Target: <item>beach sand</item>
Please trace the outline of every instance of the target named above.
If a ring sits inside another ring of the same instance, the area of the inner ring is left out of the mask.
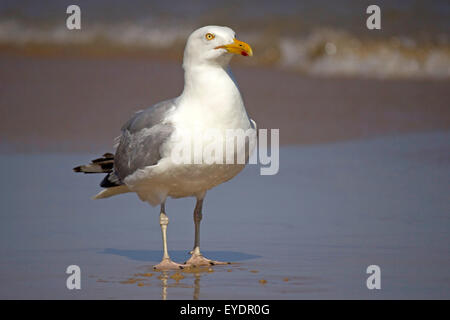
[[[210,191],[206,197],[201,231],[202,251],[210,258],[235,262],[231,265],[206,268],[188,272],[155,273],[151,267],[161,259],[161,235],[158,220],[158,209],[141,202],[133,193],[95,202],[88,198],[98,191],[99,175],[80,176],[70,171],[71,167],[95,156],[91,154],[14,154],[0,155],[0,163],[4,185],[0,194],[1,211],[0,238],[0,298],[56,299],[391,299],[450,298],[449,216],[448,183],[450,176],[450,135],[449,131],[312,146],[291,146],[280,149],[281,170],[276,176],[260,176],[258,166],[250,165],[238,177]],[[168,200],[166,208],[170,219],[168,229],[169,251],[174,261],[185,262],[193,243],[194,231],[192,216],[194,199]],[[67,290],[65,268],[74,264],[81,268],[81,290]],[[368,290],[366,269],[370,264],[381,267],[381,290]]]
[[[248,166],[237,178],[208,192],[202,226],[202,248],[205,255],[213,259],[232,261],[236,264],[178,273],[154,273],[150,267],[160,261],[162,253],[158,211],[131,194],[100,201],[89,200],[99,189],[100,176],[74,174],[71,168],[112,150],[113,140],[120,132],[120,127],[134,112],[181,93],[183,81],[180,63],[167,59],[27,56],[2,53],[0,57],[0,166],[3,178],[0,217],[0,299],[309,299],[450,298],[450,240],[448,186],[450,167],[450,99],[448,81],[391,79],[319,78],[288,71],[234,65],[233,70],[241,89],[249,115],[258,122],[259,128],[281,129],[280,172],[273,176],[260,176],[258,166]],[[169,230],[169,250],[175,261],[184,262],[193,243],[193,199],[168,200]],[[79,265],[82,273],[81,290],[67,290],[65,269],[72,264]],[[381,290],[368,290],[366,268],[374,264],[381,267]]]
[[[0,130],[2,150],[17,151],[67,151],[104,152],[112,150],[113,139],[120,134],[121,125],[136,111],[163,100],[179,96],[183,85],[183,73],[179,62],[166,59],[145,59],[66,57],[29,57],[22,55],[10,55],[3,53],[0,57],[0,88],[1,95]],[[450,107],[449,82],[434,80],[385,80],[340,78],[317,78],[279,70],[235,65],[232,69],[241,89],[248,112],[257,122],[259,128],[280,129],[280,140],[282,144],[312,144],[364,138],[401,133],[450,129]]]

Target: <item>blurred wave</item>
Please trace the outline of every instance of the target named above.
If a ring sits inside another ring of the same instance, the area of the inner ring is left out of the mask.
[[[369,40],[361,39],[346,32],[327,29],[315,30],[305,37],[300,39],[291,38],[280,40],[280,55],[279,64],[285,67],[292,68],[312,74],[325,75],[357,75],[369,77],[417,77],[450,78],[450,47],[447,38],[443,38],[441,43],[435,43],[429,42],[421,43],[409,37],[394,37],[385,39]]]
[[[450,78],[450,4],[446,1],[434,1],[432,5],[420,1],[410,2],[414,5],[406,6],[404,1],[393,1],[382,3],[382,31],[368,31],[365,27],[365,1],[339,1],[341,8],[333,1],[314,1],[309,2],[287,1],[277,5],[270,1],[229,1],[226,8],[221,1],[193,1],[188,4],[171,0],[162,2],[132,0],[127,2],[105,1],[79,1],[82,8],[82,31],[68,31],[65,26],[65,7],[70,3],[64,0],[56,2],[5,1],[0,3],[0,50],[25,50],[32,54],[54,53],[68,47],[72,53],[107,55],[129,52],[143,56],[158,54],[169,58],[180,57],[187,37],[197,27],[208,24],[229,25],[237,31],[240,39],[250,43],[254,49],[254,59],[240,59],[239,63],[283,68],[307,74],[326,76],[355,76],[384,78],[389,77]]]

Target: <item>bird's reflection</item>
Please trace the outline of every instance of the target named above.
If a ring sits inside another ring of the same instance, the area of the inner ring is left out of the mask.
[[[210,267],[194,267],[196,268],[191,268],[180,271],[162,271],[158,277],[160,281],[161,287],[161,296],[162,300],[167,300],[170,289],[175,287],[182,288],[193,288],[193,299],[198,300],[200,296],[200,288],[201,278],[203,274],[214,272],[214,270]],[[185,282],[180,282],[187,277],[191,278],[191,274],[193,278],[193,285],[190,285]]]
[[[160,276],[158,278],[161,282],[161,289],[162,287],[161,294],[162,300],[167,300],[167,293],[168,283],[169,273],[166,271],[162,271]]]
[[[160,295],[162,300],[178,298],[180,294],[185,298],[185,293],[192,292],[192,299],[197,300],[202,298],[200,292],[201,282],[201,278],[213,273],[222,274],[219,278],[223,278],[223,273],[246,270],[246,268],[242,268],[239,262],[234,262],[226,266],[221,265],[188,267],[182,270],[164,271],[156,271],[152,266],[146,265],[139,266],[136,272],[126,278],[122,278],[115,281],[121,284],[134,285],[143,288],[153,287],[148,292],[148,294]],[[114,249],[114,253],[127,256],[132,256],[136,259],[150,259],[143,254],[148,254],[148,251],[122,251],[120,252]],[[243,260],[258,257],[246,254],[233,252],[218,252],[224,254],[226,260],[233,260],[229,256],[238,260]],[[100,278],[96,282],[109,282]],[[113,249],[109,249],[107,253],[113,253]],[[180,288],[186,289],[181,293]]]
[[[194,280],[194,289],[193,298],[194,300],[198,300],[199,299],[200,291],[200,279],[201,277],[199,273],[195,273],[197,274],[194,274],[195,279]]]

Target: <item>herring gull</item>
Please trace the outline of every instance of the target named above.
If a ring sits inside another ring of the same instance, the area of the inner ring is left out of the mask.
[[[252,56],[252,49],[247,43],[237,40],[234,31],[228,27],[214,26],[207,26],[195,30],[188,38],[184,52],[183,62],[184,76],[184,88],[180,96],[156,104],[135,114],[122,128],[122,134],[117,139],[115,154],[108,153],[86,165],[76,167],[73,171],[88,173],[108,173],[99,186],[104,188],[94,199],[106,198],[126,192],[135,192],[141,200],[148,202],[153,206],[160,205],[160,222],[163,244],[163,259],[154,268],[158,270],[178,269],[194,265],[210,265],[226,263],[208,259],[200,253],[200,223],[202,219],[202,206],[207,190],[233,178],[243,169],[250,153],[248,139],[246,143],[246,160],[242,163],[228,163],[200,161],[200,163],[178,163],[173,161],[173,152],[182,136],[187,132],[203,133],[213,129],[222,134],[229,129],[256,131],[256,123],[248,117],[240,92],[228,66],[233,54]],[[195,239],[191,257],[183,264],[176,263],[170,259],[167,247],[167,226],[169,221],[165,208],[166,198],[192,197],[197,197],[194,212]],[[214,144],[218,136],[212,136],[207,141]]]

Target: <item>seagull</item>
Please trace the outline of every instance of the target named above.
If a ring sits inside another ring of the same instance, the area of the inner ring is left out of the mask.
[[[165,270],[182,269],[188,266],[213,265],[230,263],[208,259],[200,252],[200,223],[202,219],[202,208],[206,193],[210,189],[235,177],[244,167],[252,150],[247,150],[245,163],[225,163],[200,161],[200,163],[181,163],[173,161],[174,150],[180,145],[180,137],[186,136],[186,132],[204,133],[214,129],[221,134],[206,139],[210,145],[218,142],[226,130],[249,130],[256,133],[256,122],[249,118],[238,87],[229,67],[229,63],[233,55],[252,56],[253,52],[249,44],[236,39],[235,33],[231,28],[222,26],[206,26],[196,30],[188,37],[183,58],[184,80],[184,89],[179,97],[160,102],[144,110],[139,111],[122,127],[120,136],[116,139],[115,154],[108,153],[86,165],[82,165],[72,169],[76,172],[91,173],[107,173],[100,185],[104,189],[93,198],[100,199],[128,192],[135,192],[140,199],[154,206],[160,205],[159,223],[161,227],[163,250],[162,261],[153,268],[157,270]],[[196,203],[193,216],[195,231],[194,246],[189,259],[183,264],[172,261],[168,253],[167,240],[167,228],[169,221],[165,208],[166,198],[182,198],[184,197],[196,197]],[[227,149],[222,157],[226,158]]]

